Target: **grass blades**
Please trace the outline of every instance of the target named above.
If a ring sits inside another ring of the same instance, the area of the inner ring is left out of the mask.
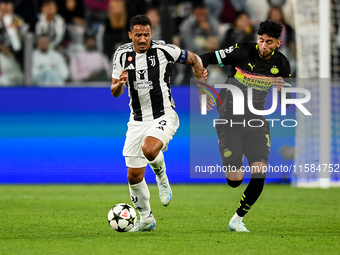
[[[157,221],[156,231],[148,233],[118,233],[111,229],[107,222],[107,213],[113,205],[122,202],[131,204],[127,185],[1,185],[0,190],[0,254],[200,254],[339,254],[340,246],[340,190],[335,188],[327,189],[299,189],[284,185],[266,185],[261,197],[246,216],[244,222],[250,233],[241,233],[229,232],[227,227],[230,217],[234,214],[245,186],[233,189],[225,185],[172,185],[173,201],[168,207],[163,207],[159,201],[157,186],[150,185],[152,211]]]

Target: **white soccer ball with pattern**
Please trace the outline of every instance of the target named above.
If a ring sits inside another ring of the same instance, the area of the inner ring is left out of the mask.
[[[126,232],[132,229],[137,220],[137,216],[136,212],[133,207],[127,204],[123,203],[118,203],[120,204],[116,204],[113,208],[111,208],[108,214],[108,222],[111,227],[115,230],[119,232]]]

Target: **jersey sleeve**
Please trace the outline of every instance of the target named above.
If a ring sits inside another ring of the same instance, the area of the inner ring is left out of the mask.
[[[171,44],[167,44],[168,49],[168,53],[170,54],[173,59],[172,63],[173,62],[178,62],[176,61],[180,58],[182,51],[180,48],[175,45]]]
[[[177,46],[173,44],[165,44],[165,42],[160,40],[158,41],[154,41],[154,42],[157,46],[157,48],[161,50],[166,54],[167,60],[171,63],[175,63],[181,57],[182,53],[183,50],[182,50]]]
[[[239,61],[243,60],[244,57],[247,56],[248,52],[247,48],[242,44],[236,44],[234,45],[224,49],[217,50],[214,52],[220,66],[222,67],[226,65],[236,65]]]
[[[291,87],[291,68],[289,62],[286,58],[284,58],[280,71],[279,76],[281,76],[283,78],[284,82],[284,87],[288,88]],[[286,93],[286,99],[291,99],[291,93]],[[280,104],[282,103],[281,100],[281,91],[279,91],[279,100]],[[288,108],[290,105],[291,104],[287,104],[286,107]]]
[[[284,79],[285,85],[284,83],[284,87],[291,87],[291,68],[288,60],[285,59],[283,63],[283,65],[280,72],[280,76]]]
[[[122,51],[119,47],[114,54],[113,58],[112,69],[113,67],[112,74],[112,78],[117,79],[119,79],[119,77],[123,70],[124,70],[120,62],[120,58],[122,53]]]

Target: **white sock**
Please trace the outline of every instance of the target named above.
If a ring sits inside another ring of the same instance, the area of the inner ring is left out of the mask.
[[[156,158],[152,161],[150,161],[146,159],[148,163],[158,178],[161,179],[166,176],[166,169],[165,165],[164,156],[162,151],[159,151],[159,153]]]
[[[232,216],[231,221],[241,220],[242,222],[243,218],[244,217],[240,217],[236,212],[233,217]]]
[[[147,221],[145,222],[150,221],[150,223],[153,219],[153,217],[149,217],[150,215],[152,216],[150,203],[149,201],[150,197],[150,193],[147,185],[144,178],[143,179],[140,183],[139,183],[131,185],[129,183],[129,188],[131,199],[132,203],[133,202],[134,206],[139,213],[140,215],[140,219],[142,222]]]

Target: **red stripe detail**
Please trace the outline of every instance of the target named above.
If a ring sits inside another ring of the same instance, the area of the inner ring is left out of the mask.
[[[217,97],[221,105],[222,105],[222,102],[217,92],[214,88],[207,84],[200,82],[197,83],[207,86],[214,94],[216,94]]]

